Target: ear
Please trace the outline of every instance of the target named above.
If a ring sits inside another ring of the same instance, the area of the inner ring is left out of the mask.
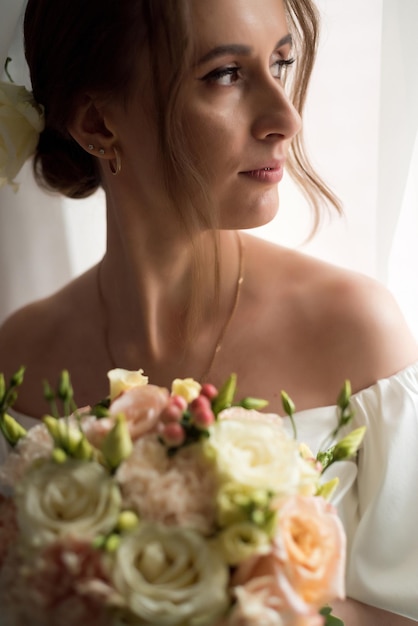
[[[68,127],[68,131],[75,141],[86,151],[100,158],[109,159],[114,158],[114,152],[112,147],[116,142],[117,138],[115,132],[109,128],[102,109],[91,96],[85,95],[79,103],[75,113]]]

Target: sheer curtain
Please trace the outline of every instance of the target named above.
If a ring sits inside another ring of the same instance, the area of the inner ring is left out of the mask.
[[[329,217],[318,234],[310,243],[303,243],[309,233],[311,219],[305,200],[287,177],[281,186],[279,215],[272,224],[254,231],[258,235],[302,250],[326,260],[378,278],[394,292],[413,330],[418,335],[418,284],[413,269],[418,266],[418,247],[415,243],[418,223],[418,38],[413,30],[418,22],[418,1],[412,0],[317,0],[323,21],[321,43],[305,118],[305,131],[309,151],[317,168],[343,201],[344,218]],[[91,200],[71,201],[47,195],[35,188],[29,164],[19,177],[21,185],[17,195],[9,189],[0,189],[0,320],[21,304],[49,293],[98,260],[103,253],[105,237],[103,197],[99,192]],[[28,82],[21,47],[21,14],[26,0],[0,0],[0,62],[9,54],[13,59],[10,69],[16,82]]]

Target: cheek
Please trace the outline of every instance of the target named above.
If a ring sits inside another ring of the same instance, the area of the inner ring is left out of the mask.
[[[236,171],[244,148],[245,139],[244,126],[240,116],[235,114],[233,110],[210,112],[203,108],[189,112],[185,126],[185,135],[189,151],[192,157],[193,162],[203,176],[207,177],[213,182],[213,178],[222,173],[226,174],[231,171]]]

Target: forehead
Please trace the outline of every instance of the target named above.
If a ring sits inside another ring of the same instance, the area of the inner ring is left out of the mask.
[[[260,41],[267,45],[272,41],[272,45],[289,32],[283,0],[190,0],[192,31],[197,53],[204,53],[207,48],[228,43],[256,43]]]

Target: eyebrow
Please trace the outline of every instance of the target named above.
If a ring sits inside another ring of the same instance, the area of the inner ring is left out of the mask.
[[[200,65],[218,57],[230,54],[244,56],[250,56],[253,47],[241,44],[227,44],[215,47],[208,52],[199,59],[196,65]],[[274,49],[278,49],[284,45],[288,44],[292,45],[292,35],[289,33],[280,39],[275,45]]]

